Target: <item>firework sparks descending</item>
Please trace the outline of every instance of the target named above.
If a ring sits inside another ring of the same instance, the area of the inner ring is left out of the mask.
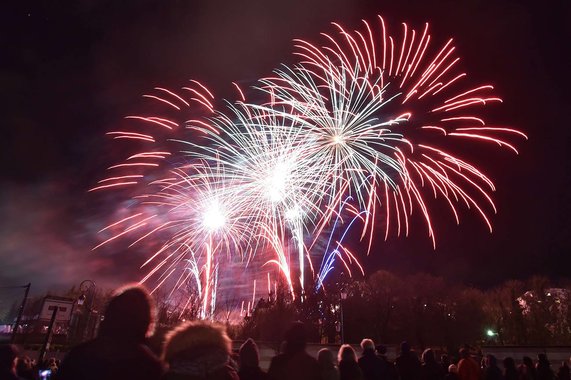
[[[402,34],[391,35],[384,20],[379,16],[377,27],[364,21],[361,30],[347,31],[336,23],[337,34],[325,34],[322,47],[299,39],[295,43],[295,53],[301,60],[292,67],[282,66],[251,89],[262,102],[246,102],[248,94],[235,84],[240,100],[216,110],[212,93],[196,80],[183,89],[184,97],[160,86],[144,98],[168,108],[168,114],[178,117],[128,116],[129,121],[140,123],[138,129],[127,128],[107,133],[115,140],[130,142],[145,148],[128,156],[126,160],[109,168],[111,174],[91,190],[145,189],[134,197],[144,207],[101,230],[112,235],[100,245],[125,236],[139,236],[133,244],[152,239],[161,240],[160,248],[143,264],[151,268],[143,281],[154,280],[157,288],[170,281],[174,289],[193,283],[200,300],[200,317],[207,318],[214,314],[218,278],[224,255],[240,254],[247,265],[260,253],[279,270],[293,296],[296,270],[302,293],[307,275],[313,276],[318,290],[338,261],[349,274],[354,266],[365,272],[345,242],[350,229],[359,224],[361,240],[367,238],[369,252],[379,223],[384,225],[383,237],[409,235],[411,216],[416,209],[425,222],[429,238],[436,244],[428,198],[442,199],[460,224],[459,205],[476,211],[492,231],[489,213],[497,211],[490,195],[494,190],[493,182],[476,166],[452,153],[455,145],[469,141],[496,144],[518,153],[512,137],[527,137],[520,131],[488,123],[481,114],[483,106],[502,102],[490,84],[469,85],[467,74],[461,71],[452,38],[440,48],[432,47],[428,23],[419,31],[402,23]],[[177,122],[181,111],[194,110],[186,123]],[[256,279],[252,300],[246,308],[242,302],[241,314],[254,308]],[[317,242],[325,238],[327,243],[322,253]],[[295,255],[290,255],[289,247],[295,247]],[[313,261],[321,261],[315,271]],[[266,280],[270,294],[270,276]]]
[[[491,231],[492,227],[484,207],[497,211],[489,193],[494,190],[493,182],[476,167],[448,152],[446,147],[458,142],[450,140],[460,138],[494,143],[517,152],[516,148],[506,140],[510,136],[526,137],[522,132],[509,128],[488,126],[482,116],[476,116],[479,109],[489,103],[502,102],[495,94],[491,85],[472,86],[466,83],[466,74],[458,71],[459,58],[454,55],[455,49],[451,39],[439,50],[431,50],[427,23],[421,34],[403,24],[402,39],[388,35],[384,20],[379,17],[380,29],[375,31],[366,21],[361,31],[348,32],[335,23],[339,36],[325,35],[325,45],[320,47],[302,40],[296,40],[296,55],[301,56],[301,63],[293,68],[276,69],[275,76],[263,79],[261,89],[271,95],[271,103],[261,106],[266,112],[285,115],[300,125],[296,137],[306,142],[307,161],[320,168],[328,164],[324,177],[328,178],[324,188],[329,210],[337,209],[346,195],[353,195],[359,208],[367,211],[362,236],[372,236],[377,207],[381,204],[385,217],[385,239],[393,231],[408,234],[409,217],[413,209],[419,209],[426,222],[428,234],[436,245],[434,230],[423,189],[428,187],[435,198],[443,198],[459,224],[458,203],[477,210]],[[429,145],[425,142],[434,140],[437,134],[443,138],[439,144]],[[282,110],[284,105],[292,110],[288,114]]]

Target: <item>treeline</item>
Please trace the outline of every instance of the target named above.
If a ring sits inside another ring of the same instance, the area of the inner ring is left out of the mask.
[[[456,284],[448,284],[444,279],[425,274],[398,276],[383,270],[371,275],[367,280],[328,286],[327,291],[309,295],[293,300],[284,295],[260,300],[251,315],[246,317],[236,334],[261,340],[280,342],[282,332],[291,320],[300,319],[312,328],[312,338],[316,341],[338,342],[342,335],[346,342],[358,342],[364,337],[369,337],[378,342],[393,344],[406,340],[420,347],[438,346],[456,349],[463,344],[536,345],[571,345],[571,309],[570,304],[571,284],[566,281],[557,285],[542,277],[533,277],[526,281],[508,281],[495,288],[484,290]],[[340,293],[346,293],[346,299],[341,299]]]

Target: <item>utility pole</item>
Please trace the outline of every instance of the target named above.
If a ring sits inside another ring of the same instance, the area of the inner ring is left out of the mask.
[[[11,339],[11,344],[15,343],[17,332],[19,325],[20,325],[26,303],[31,285],[31,282],[26,285],[21,287],[26,288],[25,292],[24,297],[21,304],[19,309],[17,318],[13,328]]]
[[[54,307],[48,328],[47,334],[45,340],[38,357],[38,365],[42,367],[45,357],[46,353],[49,348],[52,336],[53,326],[55,322],[57,314],[59,308],[58,306],[54,306]]]

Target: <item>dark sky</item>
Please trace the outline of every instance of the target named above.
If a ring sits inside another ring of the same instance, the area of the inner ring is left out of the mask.
[[[321,31],[332,31],[331,20],[355,28],[362,19],[372,20],[380,13],[394,30],[404,21],[420,28],[427,20],[437,42],[453,36],[465,69],[475,82],[490,81],[505,102],[492,113],[495,121],[518,128],[528,134],[529,141],[519,144],[520,156],[496,149],[472,149],[468,153],[496,183],[498,214],[492,217],[495,230],[492,235],[476,217],[467,213],[458,228],[448,214],[435,210],[438,244],[435,252],[421,227],[409,237],[376,242],[371,256],[363,259],[369,271],[383,268],[402,273],[428,272],[468,284],[490,286],[510,278],[525,278],[535,273],[557,278],[568,275],[571,263],[570,196],[570,57],[568,21],[570,16],[564,5],[517,1],[435,1],[295,0],[285,1],[83,0],[10,1],[2,6],[0,81],[2,132],[2,169],[0,184],[0,286],[32,282],[36,289],[66,287],[88,278],[111,285],[140,278],[141,254],[120,249],[91,253],[98,238],[95,232],[106,223],[113,199],[86,193],[115,159],[112,144],[103,134],[117,126],[125,115],[141,112],[145,104],[140,96],[157,85],[178,89],[190,79],[197,79],[208,85],[220,97],[234,96],[230,82],[251,83],[283,62],[292,62],[292,38],[317,39]]]

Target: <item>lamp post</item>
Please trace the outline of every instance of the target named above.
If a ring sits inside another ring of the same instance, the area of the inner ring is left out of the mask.
[[[344,318],[343,305],[343,301],[346,300],[348,294],[346,290],[342,290],[340,293],[340,299],[341,297],[340,304],[340,310],[341,338],[341,343],[343,344],[345,343],[344,334]]]
[[[80,333],[81,341],[84,341],[91,338],[89,333],[90,327],[90,321],[92,312],[93,300],[95,296],[96,283],[91,280],[85,280],[80,283],[79,290],[80,294],[77,300],[78,306],[83,306],[85,303],[84,311],[82,314],[88,313],[86,317],[80,319],[85,319],[84,327]]]

